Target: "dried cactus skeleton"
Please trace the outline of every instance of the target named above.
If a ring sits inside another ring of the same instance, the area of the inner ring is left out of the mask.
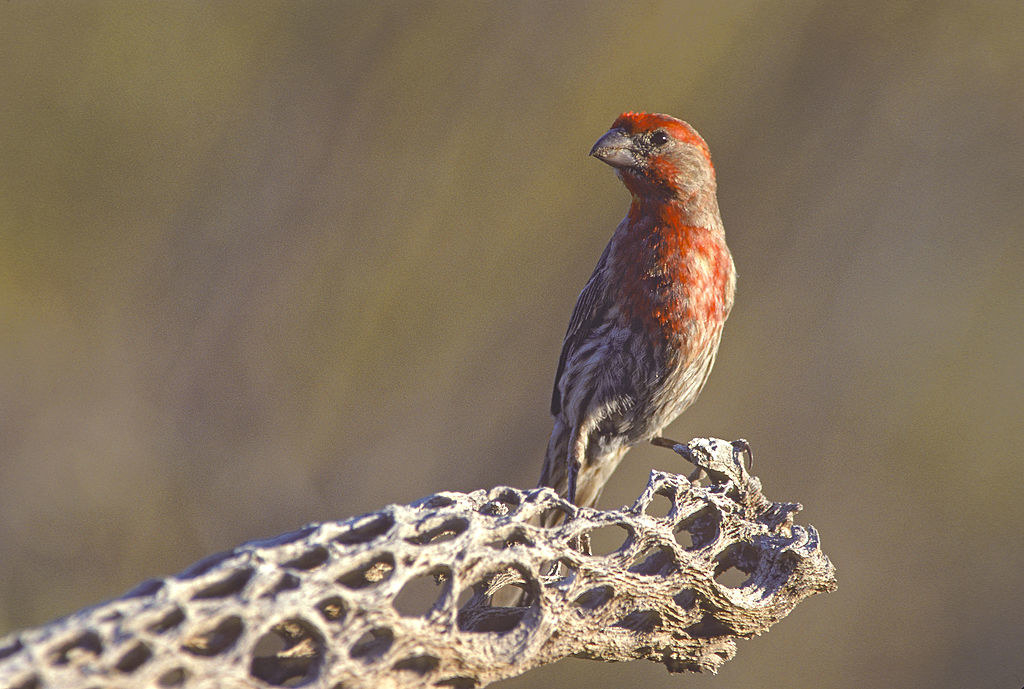
[[[446,492],[344,521],[318,524],[202,560],[176,576],[144,583],[121,597],[40,627],[0,638],[0,686],[24,689],[51,687],[239,687],[302,686],[344,689],[359,687],[477,687],[568,656],[614,661],[646,659],[664,663],[670,671],[715,671],[735,654],[736,640],[763,633],[806,596],[835,589],[835,569],[820,549],[817,531],[791,522],[799,504],[770,502],[743,466],[743,445],[700,438],[675,450],[704,470],[711,480],[705,486],[671,474],[652,472],[648,485],[631,507],[610,511],[574,507],[546,488],[526,491],[502,487],[465,494]],[[622,545],[609,551],[582,552],[578,544],[609,529],[621,534]],[[539,526],[553,509],[566,515],[556,527]],[[743,582],[727,582],[726,571],[741,570]]]

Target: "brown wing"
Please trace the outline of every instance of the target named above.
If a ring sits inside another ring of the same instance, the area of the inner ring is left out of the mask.
[[[551,406],[551,414],[557,416],[561,410],[561,393],[559,385],[568,357],[602,319],[603,314],[608,305],[604,298],[606,283],[597,276],[602,273],[610,251],[611,242],[606,246],[590,278],[578,297],[564,338],[554,382]]]

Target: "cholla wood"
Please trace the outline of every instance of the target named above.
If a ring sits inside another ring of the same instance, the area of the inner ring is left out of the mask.
[[[141,584],[123,597],[0,640],[0,686],[24,689],[51,687],[241,687],[302,686],[344,689],[363,687],[478,687],[569,656],[615,661],[646,659],[664,663],[670,671],[715,671],[735,654],[736,640],[763,633],[807,595],[835,589],[834,567],[820,550],[817,531],[791,523],[799,504],[769,502],[743,466],[744,444],[701,438],[675,450],[707,472],[709,485],[691,484],[685,477],[656,472],[632,507],[611,511],[577,509],[546,488],[526,491],[503,487],[463,494],[447,492],[352,519],[314,525],[202,560],[178,575]],[[597,546],[601,529],[619,530],[625,541],[608,555],[579,546],[591,534]],[[554,508],[566,516],[557,527],[540,527],[541,516]],[[726,586],[723,573],[733,567],[743,572],[746,580]],[[662,503],[661,516],[651,513],[656,499]]]

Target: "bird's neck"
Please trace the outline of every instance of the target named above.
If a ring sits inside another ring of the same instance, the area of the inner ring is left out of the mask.
[[[631,226],[648,225],[669,230],[676,228],[703,229],[724,239],[724,230],[714,189],[704,189],[690,194],[680,193],[661,196],[656,195],[634,196],[631,203],[628,214]]]

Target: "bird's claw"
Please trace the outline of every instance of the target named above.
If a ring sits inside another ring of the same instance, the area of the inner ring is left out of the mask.
[[[749,443],[746,439],[740,438],[730,442],[733,448],[734,460],[743,467],[743,462],[742,457],[746,457],[746,469],[752,472],[754,459],[752,449]]]

